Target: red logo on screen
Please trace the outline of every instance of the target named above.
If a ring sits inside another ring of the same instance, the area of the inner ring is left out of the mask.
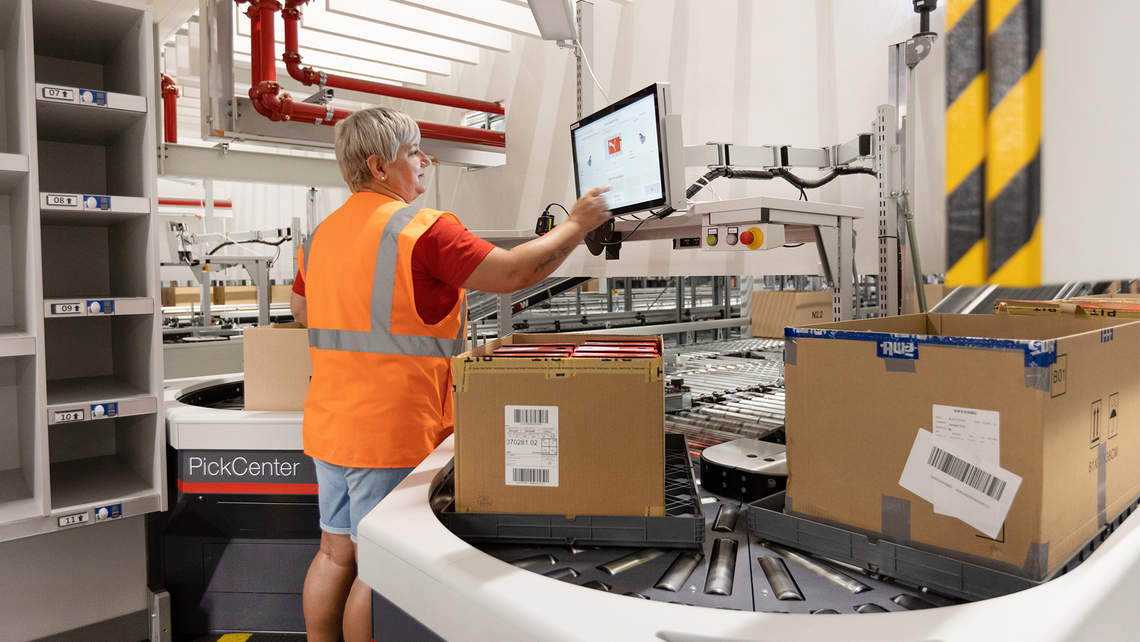
[[[621,152],[621,140],[620,136],[608,140],[608,155],[613,155]]]

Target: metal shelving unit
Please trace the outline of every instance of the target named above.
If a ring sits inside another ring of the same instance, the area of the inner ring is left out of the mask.
[[[0,101],[0,263],[0,542],[165,509],[165,454],[159,400],[163,384],[156,235],[153,212],[157,211],[152,30],[150,8],[112,0],[0,0],[3,97]]]
[[[31,2],[0,1],[0,534],[4,524],[42,518],[49,509],[44,473],[47,463],[46,442],[38,409],[43,395],[38,373],[42,372],[42,322],[35,304],[39,297],[39,227],[34,197],[36,174],[34,132],[24,125],[34,113],[30,18]]]

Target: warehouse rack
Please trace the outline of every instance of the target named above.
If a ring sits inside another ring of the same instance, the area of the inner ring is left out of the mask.
[[[154,154],[154,90],[151,12],[143,5],[85,0],[0,1],[0,43],[3,63],[0,140],[0,542],[164,509],[165,505],[165,465],[159,404],[162,382],[154,217],[157,181]]]

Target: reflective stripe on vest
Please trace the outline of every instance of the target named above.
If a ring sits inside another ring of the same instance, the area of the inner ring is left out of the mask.
[[[399,210],[389,219],[382,234],[377,253],[371,300],[371,332],[331,329],[309,328],[308,333],[310,346],[317,349],[412,356],[449,358],[463,352],[465,334],[466,296],[462,301],[459,332],[457,338],[443,338],[415,335],[396,335],[391,333],[391,316],[397,267],[399,235],[422,208],[410,205]],[[318,225],[304,247],[305,269],[308,274],[308,262],[312,241],[319,229]]]

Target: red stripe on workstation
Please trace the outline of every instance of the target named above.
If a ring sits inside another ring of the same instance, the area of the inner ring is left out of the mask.
[[[178,478],[176,488],[185,493],[232,494],[309,494],[314,495],[318,494],[318,484],[280,483],[250,483],[234,482],[230,483],[218,482],[184,482]]]
[[[205,202],[201,200],[185,199],[174,199],[160,198],[158,202],[160,206],[202,207],[205,207]],[[228,208],[232,209],[233,206],[232,201],[214,201],[214,207],[219,208]]]

